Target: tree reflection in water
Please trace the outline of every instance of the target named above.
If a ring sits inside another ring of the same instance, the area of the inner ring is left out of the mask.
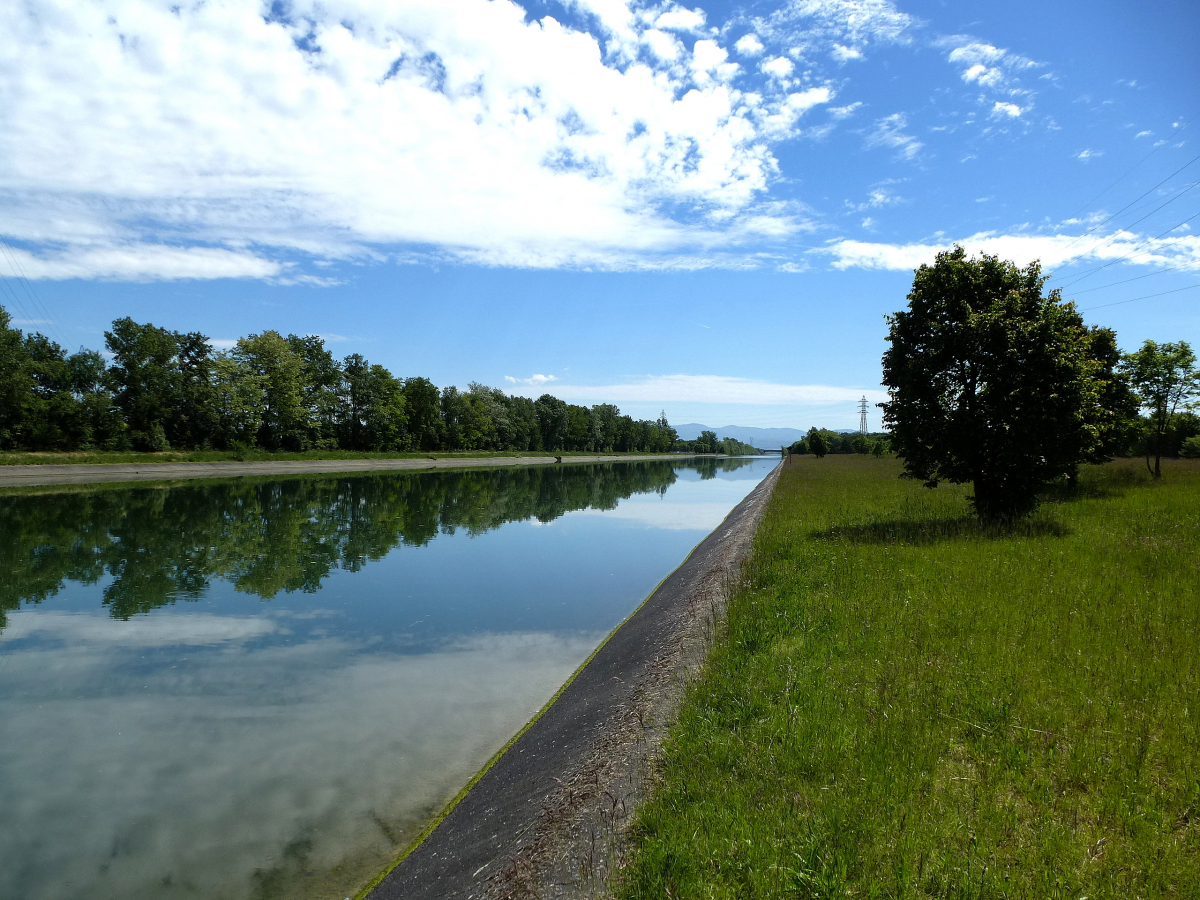
[[[334,569],[356,571],[401,545],[422,546],[441,533],[482,534],[505,523],[533,519],[547,523],[574,509],[612,509],[632,494],[667,491],[679,468],[695,469],[704,480],[751,463],[749,459],[700,459],[681,464],[672,461],[505,468],[343,477],[313,476],[274,480],[243,479],[178,485],[0,496],[0,630],[6,625],[5,612],[54,596],[68,580],[90,585],[111,576],[102,598],[114,618],[125,619],[175,602],[200,599],[213,578],[225,579],[239,590],[269,600],[282,591],[315,592]]]

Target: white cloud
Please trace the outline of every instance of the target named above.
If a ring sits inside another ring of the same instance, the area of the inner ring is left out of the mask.
[[[959,243],[970,254],[988,253],[1024,265],[1039,259],[1045,270],[1061,267],[1069,261],[1078,264],[1118,261],[1130,265],[1174,265],[1200,271],[1200,235],[1158,239],[1121,231],[1106,235],[1098,234],[1084,238],[1065,234],[1005,234],[994,232],[980,232],[956,241],[896,244],[841,240],[812,252],[833,257],[833,266],[838,269],[858,268],[900,271],[911,271],[923,264],[932,264],[937,253]]]
[[[755,57],[761,55],[765,49],[763,44],[756,34],[750,33],[740,38],[734,45],[736,50],[740,55],[748,57]]]
[[[742,73],[718,38],[697,40],[690,56],[664,30],[700,27],[700,12],[661,4],[636,9],[662,12],[646,19],[626,0],[576,0],[572,5],[590,14],[603,37],[566,27],[549,16],[531,21],[513,0],[401,0],[384,6],[359,0],[297,0],[282,19],[254,0],[33,0],[0,6],[0,83],[0,219],[4,232],[32,250],[21,258],[33,278],[252,278],[314,282],[292,265],[297,259],[373,261],[415,252],[489,265],[623,268],[712,265],[749,258],[737,246],[744,235],[769,233],[747,223],[774,215],[759,203],[778,170],[770,144],[797,135],[797,96],[768,81],[748,92],[733,83]],[[890,3],[799,3],[788,8],[835,27],[842,44],[888,34]]]
[[[511,384],[519,384],[529,386],[541,386],[557,380],[557,376],[540,374],[535,374],[528,378],[518,378],[511,376],[505,376],[505,381]]]
[[[770,405],[823,405],[857,401],[864,393],[872,402],[886,400],[886,395],[878,390],[820,385],[790,385],[728,376],[676,374],[644,378],[619,384],[597,385],[577,385],[559,384],[554,387],[554,395],[566,401],[674,403],[687,402]]]
[[[770,18],[776,26],[796,28],[800,35],[810,40],[822,39],[849,47],[860,48],[871,42],[902,43],[909,39],[907,32],[918,20],[901,11],[889,0],[790,0]]]
[[[774,57],[762,63],[760,67],[764,73],[776,78],[785,78],[791,75],[795,68],[794,63],[785,57]]]
[[[650,29],[642,34],[642,41],[648,46],[658,59],[666,61],[674,61],[680,58],[686,51],[679,40],[666,32],[656,29]]]
[[[835,119],[839,120],[847,118],[855,113],[863,104],[857,101],[848,105],[840,107],[834,107],[829,110],[830,115]]]
[[[1018,102],[1005,101],[995,102],[990,113],[994,117],[1004,115],[1016,117],[1029,108],[1033,102],[1033,93],[1020,85],[1020,74],[1043,65],[1024,56],[967,35],[950,35],[939,38],[937,44],[950,48],[947,61],[960,68],[960,77],[964,82],[986,89],[979,99],[983,104],[997,96],[1015,98]],[[1052,73],[1044,73],[1043,78],[1052,77]]]
[[[1135,135],[1135,139],[1139,139],[1148,136],[1152,136],[1153,132],[1148,130],[1144,130],[1139,132]]]
[[[666,29],[688,32],[695,32],[704,27],[706,18],[703,9],[689,9],[677,7],[659,15],[655,21],[656,27]]]
[[[141,281],[235,278],[277,279],[286,273],[289,265],[250,253],[210,247],[187,247],[137,242],[78,245],[66,249],[53,248],[38,254],[14,247],[12,253],[27,278],[34,280],[47,279],[83,279]]]
[[[839,62],[843,63],[854,60],[860,60],[864,58],[863,52],[859,49],[855,47],[848,47],[841,44],[835,43],[831,51],[831,55]]]
[[[856,204],[847,203],[850,208],[856,211],[863,211],[868,209],[879,208],[905,202],[903,198],[894,194],[887,186],[876,186],[870,191],[866,201]]]
[[[895,149],[902,158],[910,160],[916,156],[924,144],[903,130],[908,127],[905,113],[895,113],[877,121],[873,130],[867,137],[867,147],[884,147]]]
[[[1098,157],[1103,155],[1103,151],[1089,149],[1085,149],[1076,154],[1075,158],[1085,162],[1091,158]]]

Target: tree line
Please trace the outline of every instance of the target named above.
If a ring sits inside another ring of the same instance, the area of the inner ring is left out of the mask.
[[[240,338],[230,350],[216,350],[203,333],[179,332],[121,317],[104,336],[109,358],[94,349],[71,353],[39,332],[23,334],[0,306],[0,450],[236,450],[253,448],[295,452],[324,450],[421,452],[440,451],[538,451],[751,453],[751,446],[707,432],[695,441],[681,441],[663,414],[656,420],[636,420],[609,403],[586,407],[567,403],[547,393],[534,400],[472,382],[467,390],[437,386],[424,377],[400,378],[356,353],[337,361],[321,338],[269,331]]]
[[[787,449],[787,453],[803,455],[811,453],[819,458],[829,454],[869,454],[881,456],[889,452],[890,446],[887,433],[846,433],[812,427],[803,439],[794,442]]]

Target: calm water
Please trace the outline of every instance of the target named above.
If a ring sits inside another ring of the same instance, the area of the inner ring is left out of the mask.
[[[768,472],[777,460],[756,459],[686,464],[663,462],[229,482],[0,496],[0,897],[26,899],[347,897],[377,872],[540,707],[596,646]]]

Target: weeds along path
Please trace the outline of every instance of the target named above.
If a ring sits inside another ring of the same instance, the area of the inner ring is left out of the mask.
[[[1077,495],[1048,498],[1034,517],[1010,529],[986,529],[971,518],[964,487],[929,489],[901,479],[895,459],[790,457],[755,540],[746,582],[729,601],[728,626],[666,741],[659,784],[634,824],[634,858],[619,892],[626,898],[912,897],[964,898],[1200,898],[1200,462],[1172,462],[1162,483],[1150,484],[1138,459],[1085,470]]]

